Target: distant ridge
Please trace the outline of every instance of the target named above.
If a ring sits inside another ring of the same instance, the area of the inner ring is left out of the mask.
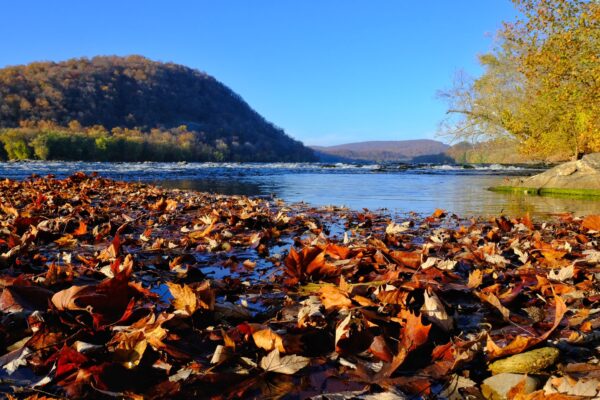
[[[445,153],[451,147],[439,141],[428,139],[419,139],[417,140],[387,141],[370,141],[351,143],[332,146],[309,146],[314,150],[321,161],[326,162],[363,161],[388,162],[454,162]]]

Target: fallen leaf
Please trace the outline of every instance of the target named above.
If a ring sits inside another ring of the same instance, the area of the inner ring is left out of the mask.
[[[583,227],[590,230],[596,231],[600,231],[600,215],[588,215],[583,219],[582,223],[582,227]]]
[[[483,274],[482,270],[478,269],[475,269],[469,273],[469,276],[467,285],[470,289],[474,289],[478,287],[482,284],[483,278]]]
[[[319,291],[319,296],[322,303],[326,310],[329,311],[343,309],[352,307],[352,302],[349,298],[347,293],[335,286],[328,285],[322,287]]]
[[[263,329],[253,332],[252,336],[256,346],[270,352],[274,349],[276,349],[281,353],[285,353],[285,349],[283,343],[282,337],[270,329],[266,328],[268,329]]]
[[[196,311],[197,307],[197,298],[195,293],[187,284],[180,285],[169,282],[167,282],[167,285],[171,294],[174,298],[170,301],[175,309],[175,314],[180,314],[186,316],[190,316]]]
[[[309,364],[310,359],[305,357],[295,355],[291,355],[280,357],[280,352],[276,349],[275,349],[262,358],[260,362],[260,366],[264,371],[290,375],[294,374]]]
[[[429,320],[437,325],[441,328],[447,331],[451,330],[453,326],[453,319],[447,313],[443,304],[439,298],[434,292],[430,290],[426,290],[424,293],[424,297],[425,301],[421,309],[421,311]]]

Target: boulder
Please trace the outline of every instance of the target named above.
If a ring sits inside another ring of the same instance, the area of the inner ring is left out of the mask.
[[[491,188],[492,190],[501,191],[521,191],[540,194],[549,193],[556,193],[590,195],[600,195],[600,153],[594,153],[583,156],[580,160],[563,163],[544,172],[530,177],[523,177],[511,179],[507,184],[502,186]]]

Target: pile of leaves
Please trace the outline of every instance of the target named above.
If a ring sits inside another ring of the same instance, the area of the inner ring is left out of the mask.
[[[600,393],[600,368],[597,357],[600,292],[599,216],[578,219],[562,214],[548,221],[532,222],[529,217],[465,221],[439,210],[429,217],[412,216],[398,222],[383,214],[330,207],[317,209],[302,204],[290,206],[277,200],[196,193],[114,181],[80,173],[63,180],[33,177],[25,181],[0,181],[0,347],[0,390],[14,397],[167,398],[366,398],[383,392],[390,398],[481,398],[485,380],[494,373],[515,372],[525,379],[510,390],[508,398],[523,399],[597,397]],[[551,354],[543,360],[523,363],[514,355]],[[535,375],[537,387],[526,387],[525,374]]]

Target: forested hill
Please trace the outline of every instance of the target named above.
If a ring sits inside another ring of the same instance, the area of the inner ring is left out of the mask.
[[[450,146],[438,141],[426,139],[418,140],[386,141],[371,141],[345,144],[327,147],[317,146],[312,147],[323,161],[335,161],[337,158],[345,160],[362,161],[390,161],[413,162],[447,162],[452,160],[446,157],[444,153]]]
[[[116,57],[116,56],[73,59],[62,62],[40,62],[0,69],[0,124],[5,153],[26,145],[25,156],[32,158],[65,158],[53,155],[50,147],[36,151],[34,139],[39,147],[41,142],[54,142],[62,140],[79,141],[90,148],[80,151],[80,157],[103,159],[114,158],[105,151],[112,143],[121,142],[134,147],[138,143],[139,147],[134,154],[136,158],[174,160],[297,161],[314,160],[313,152],[267,121],[250,107],[241,97],[212,77],[202,72],[176,64],[155,62],[140,56]],[[5,158],[21,158],[22,153],[14,155],[4,154]],[[24,142],[17,145],[15,139]]]

